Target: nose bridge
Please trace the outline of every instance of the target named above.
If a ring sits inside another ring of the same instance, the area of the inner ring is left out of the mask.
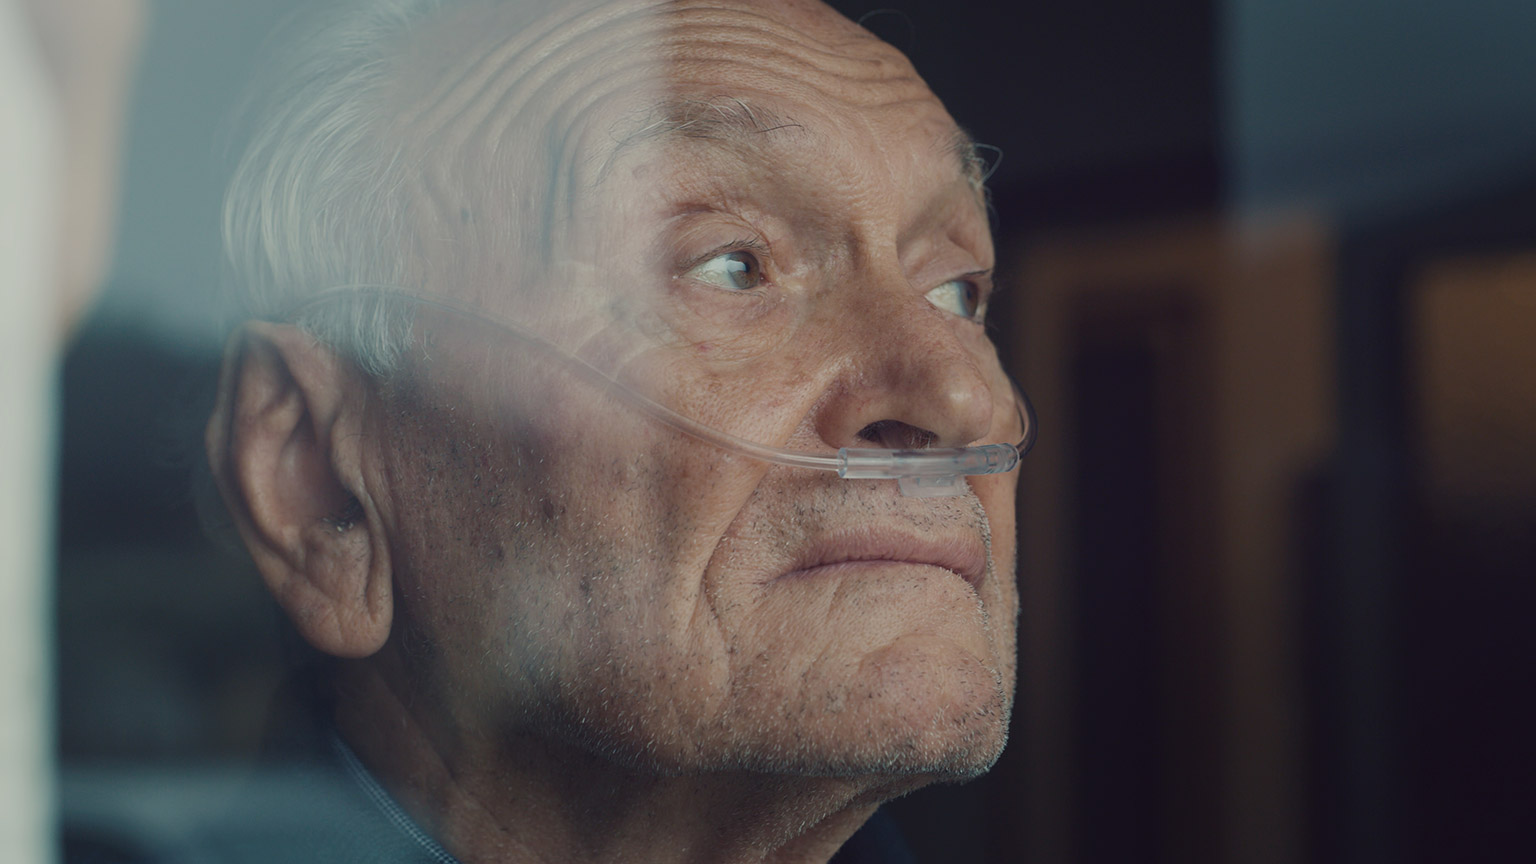
[[[897,264],[869,267],[850,291],[841,292],[827,324],[839,328],[846,355],[842,373],[824,404],[817,423],[822,439],[836,447],[868,445],[867,430],[878,425],[901,424],[918,432],[917,438],[934,446],[962,446],[983,438],[991,427],[993,406],[992,383],[982,367],[986,359],[975,355],[956,330],[967,325],[930,304],[919,287],[912,285]]]

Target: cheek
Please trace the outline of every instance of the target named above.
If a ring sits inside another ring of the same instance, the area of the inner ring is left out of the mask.
[[[452,699],[474,706],[523,704],[514,714],[552,710],[548,703],[571,699],[593,707],[621,692],[626,701],[653,697],[658,686],[687,696],[708,692],[718,683],[721,642],[699,616],[702,576],[720,534],[755,482],[757,466],[721,464],[713,448],[652,424],[617,405],[603,409],[570,394],[539,422],[508,423],[503,413],[465,409],[468,400],[437,390],[438,399],[390,414],[386,460],[398,522],[395,554],[406,640]]]
[[[553,557],[535,527],[560,516],[558,498],[525,494],[517,480],[530,469],[521,454],[500,444],[493,425],[465,413],[415,403],[392,412],[384,438],[389,442],[384,458],[392,500],[391,553],[397,600],[397,643],[402,655],[416,670],[420,685],[440,697],[462,721],[465,704],[478,705],[495,698],[485,679],[499,677],[497,688],[507,694],[525,693],[537,687],[544,670],[562,665],[549,646],[538,645],[531,635],[552,628],[549,623],[535,623],[540,616],[556,616],[567,603],[554,591],[534,592],[534,587],[553,588],[558,584],[549,571]]]

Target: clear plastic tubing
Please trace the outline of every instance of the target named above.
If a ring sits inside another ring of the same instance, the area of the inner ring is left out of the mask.
[[[834,472],[843,479],[896,479],[904,495],[923,497],[957,495],[966,492],[965,476],[1012,472],[1036,438],[1036,421],[1032,407],[1022,393],[1015,393],[1024,435],[1018,444],[1002,443],[952,448],[907,449],[867,448],[841,448],[833,455],[790,450],[752,442],[702,424],[655,401],[595,367],[586,360],[518,326],[442,300],[421,297],[390,288],[370,286],[347,286],[328,290],[298,311],[347,295],[406,302],[443,311],[491,325],[521,341],[540,347],[560,358],[604,388],[615,390],[642,410],[671,427],[727,451],[776,465]]]

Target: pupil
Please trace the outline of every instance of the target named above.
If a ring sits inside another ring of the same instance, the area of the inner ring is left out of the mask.
[[[734,286],[741,289],[749,289],[756,285],[755,270],[756,261],[746,252],[731,253],[727,260],[727,271]]]

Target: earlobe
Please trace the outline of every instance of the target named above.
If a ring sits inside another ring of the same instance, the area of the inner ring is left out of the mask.
[[[207,428],[206,443],[215,483],[263,579],[302,635],[320,651],[343,657],[364,657],[380,649],[389,635],[392,613],[388,543],[361,468],[366,381],[355,367],[296,327],[254,321],[233,335],[225,355],[216,407]]]

